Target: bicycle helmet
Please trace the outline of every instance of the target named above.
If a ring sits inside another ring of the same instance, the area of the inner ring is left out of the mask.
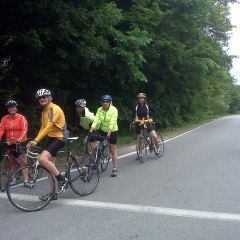
[[[146,98],[146,95],[143,93],[139,93],[137,96],[137,98]]]
[[[85,107],[86,107],[86,100],[84,99],[80,99],[76,101],[75,104],[76,106]]]
[[[51,96],[51,92],[49,90],[45,89],[41,89],[39,90],[38,90],[35,96],[37,97],[35,98],[38,98],[44,96]]]
[[[7,100],[6,107],[12,106],[10,105],[16,105],[14,106],[18,107],[18,103],[17,102],[13,100],[9,100],[8,102]]]
[[[109,95],[103,95],[101,99],[101,100],[105,100],[112,101],[112,97]]]

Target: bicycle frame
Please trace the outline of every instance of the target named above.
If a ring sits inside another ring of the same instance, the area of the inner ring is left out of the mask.
[[[84,174],[85,179],[87,176],[87,172],[84,168],[78,161],[78,159],[74,156],[72,154],[72,145],[74,141],[78,139],[78,137],[71,137],[67,139],[71,141],[69,141],[68,150],[62,150],[58,152],[61,153],[67,153],[67,160],[65,170],[65,177],[68,178],[69,180],[67,185],[66,188],[67,190],[68,185],[77,180],[81,176],[76,177],[73,179],[69,179],[69,176],[69,171],[71,166],[73,162],[77,162],[79,164],[76,164],[77,168],[76,171],[80,169],[77,169],[80,167],[81,170],[84,171],[85,175]],[[83,154],[82,157],[84,156]],[[70,159],[71,157],[71,161]]]
[[[104,171],[106,170],[110,160],[110,150],[107,157],[104,156],[104,151],[105,149],[109,149],[109,142],[107,141],[107,137],[95,134],[92,134],[90,135],[96,138],[96,143],[92,152],[90,155],[90,157],[97,165],[101,165],[101,170]]]

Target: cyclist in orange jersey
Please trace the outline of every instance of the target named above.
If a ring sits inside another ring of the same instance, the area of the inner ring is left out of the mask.
[[[18,113],[17,112],[18,108],[18,104],[15,100],[11,100],[7,101],[6,106],[8,111],[8,115],[4,116],[1,120],[0,127],[0,141],[1,141],[4,134],[6,138],[6,142],[14,143],[18,142],[22,146],[26,147],[27,143],[28,122],[24,116]],[[22,166],[27,164],[27,159],[19,152],[15,152],[14,157],[19,159],[21,167]],[[30,184],[28,180],[28,171],[29,170],[25,169],[21,172],[23,172],[24,180],[24,186],[26,187],[30,187]],[[18,165],[10,158],[11,164],[11,168],[10,172],[12,173],[17,169]],[[13,186],[17,184],[17,179],[13,177],[10,186]],[[15,145],[10,147],[15,149]]]

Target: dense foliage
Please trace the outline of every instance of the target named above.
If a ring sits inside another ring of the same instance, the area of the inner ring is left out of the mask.
[[[35,92],[40,88],[46,88],[52,90],[54,99],[65,111],[68,123],[72,126],[76,124],[75,101],[79,98],[85,98],[91,111],[96,112],[102,94],[110,94],[113,98],[113,104],[119,109],[119,120],[120,130],[128,130],[132,106],[136,103],[136,96],[138,92],[146,92],[148,101],[158,110],[157,121],[161,127],[172,127],[196,119],[200,119],[206,115],[220,114],[229,111],[234,114],[239,110],[240,102],[240,92],[229,72],[233,56],[228,56],[227,52],[229,33],[233,27],[229,19],[228,3],[238,1],[216,0],[81,0],[5,0],[0,2],[0,83],[1,89],[0,103],[2,107],[9,98],[14,99],[20,103],[20,109],[30,122],[30,135],[34,134],[39,127],[39,118],[40,110],[34,97]],[[5,115],[7,110],[1,108],[1,116]]]

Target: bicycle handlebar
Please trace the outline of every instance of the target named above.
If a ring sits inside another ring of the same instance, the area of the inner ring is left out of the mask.
[[[41,152],[42,152],[42,148],[40,147],[36,147],[36,146],[30,150],[25,147],[20,147],[22,146],[18,147],[23,151],[27,152],[25,154],[25,155],[30,158],[35,159],[36,159]]]
[[[137,124],[141,126],[145,126],[143,127],[146,128],[146,124],[148,123],[155,124],[154,120],[152,119],[146,119],[142,118],[144,119],[139,120],[141,119],[138,119],[134,121],[130,124],[130,132],[132,130],[135,124]]]
[[[154,122],[153,119],[143,119],[145,118],[141,119],[142,120],[138,119],[133,122],[133,124],[138,123],[142,125],[144,125],[146,123],[153,123]]]
[[[100,141],[106,140],[107,138],[108,137],[96,134],[91,133],[90,136],[96,137],[98,139],[102,139]]]
[[[0,144],[4,146],[5,147],[13,146],[16,145],[15,151],[18,152],[19,147],[20,143],[18,142],[14,143],[8,142],[0,142]]]

